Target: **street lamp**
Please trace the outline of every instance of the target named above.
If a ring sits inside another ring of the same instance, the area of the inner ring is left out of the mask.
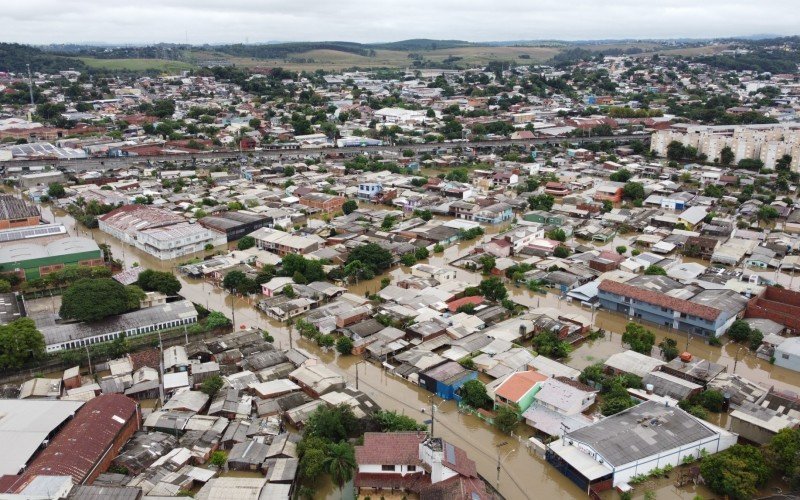
[[[506,440],[496,445],[498,453],[497,452],[496,479],[496,484],[495,488],[499,493],[499,487],[501,467],[501,462],[506,458],[512,453],[516,451],[516,449],[512,449],[503,456],[501,456],[501,448],[505,446],[509,443]]]

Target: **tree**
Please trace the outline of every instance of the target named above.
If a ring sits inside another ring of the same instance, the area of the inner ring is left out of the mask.
[[[561,341],[555,333],[551,331],[545,331],[540,333],[533,338],[532,345],[536,352],[544,356],[556,359],[565,358],[571,351],[571,346],[568,342]]]
[[[227,462],[227,458],[228,456],[226,452],[222,451],[216,451],[211,454],[209,463],[219,468],[224,467]]]
[[[358,208],[358,203],[354,200],[346,200],[342,206],[342,210],[345,215],[348,215],[353,212]]]
[[[616,252],[620,255],[624,255],[627,251],[627,247],[623,245],[621,245],[616,247]]]
[[[473,408],[482,408],[487,409],[491,408],[492,402],[488,395],[484,384],[477,380],[470,380],[465,383],[462,386],[459,390],[462,402]]]
[[[400,414],[393,411],[385,410],[378,410],[372,415],[372,419],[382,432],[425,431],[425,426],[416,422],[413,418]]]
[[[135,285],[130,285],[125,287],[126,297],[126,302],[128,307],[128,311],[139,309],[141,307],[141,303],[146,297],[145,292],[139,287]]]
[[[566,234],[564,230],[560,228],[555,228],[547,234],[548,238],[557,241],[561,242],[565,242],[567,238]]]
[[[507,297],[508,293],[500,278],[496,277],[491,277],[482,281],[479,286],[480,294],[490,300],[498,301]]]
[[[493,420],[496,427],[502,432],[509,435],[516,427],[519,421],[519,416],[516,411],[506,406],[501,406],[496,410],[496,414]]]
[[[0,327],[0,369],[17,369],[29,362],[41,359],[45,356],[45,341],[42,334],[37,330],[34,321],[29,318],[20,318]]]
[[[670,361],[678,356],[679,352],[676,341],[670,338],[666,338],[661,342],[657,345],[660,349],[662,357],[667,361]]]
[[[242,292],[242,286],[247,278],[244,272],[235,270],[226,274],[223,280],[223,287],[227,290],[232,293],[236,291]]]
[[[48,185],[48,196],[52,199],[62,198],[66,194],[65,189],[62,184],[58,183],[59,182],[55,182]]]
[[[352,353],[353,345],[352,341],[349,337],[343,336],[336,340],[336,349],[340,354],[344,355],[348,355]]]
[[[145,291],[157,291],[168,296],[173,296],[178,294],[182,287],[180,282],[171,272],[157,271],[148,269],[140,273],[137,280],[137,284]]]
[[[703,192],[704,196],[716,198],[722,198],[725,194],[725,189],[721,186],[714,184],[710,184],[705,187]]]
[[[789,479],[790,484],[796,489],[800,484],[800,429],[784,428],[774,435],[763,451],[768,464],[774,469]]]
[[[744,500],[755,497],[759,487],[763,486],[771,476],[769,467],[764,457],[759,449],[752,446],[737,444],[721,452],[705,458],[700,462],[700,471],[708,487],[715,492],[735,500]]]
[[[325,473],[325,463],[327,456],[327,448],[331,444],[322,439],[307,439],[305,436],[301,442],[303,450],[300,456],[299,471],[302,478],[306,481],[312,483],[316,481],[321,475]]]
[[[483,274],[488,274],[495,268],[496,262],[495,258],[492,256],[487,254],[483,254],[478,260],[479,264],[481,265]]]
[[[631,172],[624,168],[618,170],[610,175],[610,180],[616,182],[620,182],[624,183],[629,181],[632,176]]]
[[[569,248],[563,245],[559,245],[554,249],[553,254],[555,257],[560,258],[565,258],[569,256],[570,252]]]
[[[537,210],[550,211],[555,201],[554,197],[545,193],[540,195],[536,195],[528,197],[528,203],[531,210]]]
[[[777,218],[779,215],[778,211],[773,207],[769,205],[763,205],[758,209],[757,216],[757,220],[765,221]]]
[[[62,318],[88,322],[98,321],[107,317],[121,314],[130,310],[129,303],[129,296],[125,286],[115,280],[107,278],[99,279],[83,279],[76,282],[67,289],[62,296],[62,303],[59,314]]]
[[[711,389],[708,389],[699,394],[698,399],[701,405],[708,410],[717,413],[723,412],[724,401],[725,399],[723,393],[719,391]]]
[[[751,328],[748,322],[741,320],[736,320],[732,324],[727,333],[730,339],[739,342],[745,341],[750,337],[751,333]]]
[[[224,386],[224,381],[221,376],[215,375],[204,380],[201,385],[201,391],[206,394],[212,397]]]
[[[644,185],[638,182],[627,182],[623,187],[623,198],[631,200],[643,200],[645,196]]]
[[[429,250],[425,247],[419,247],[414,251],[414,255],[417,260],[422,260],[428,258],[430,254]]]
[[[777,170],[781,171],[782,170],[789,170],[793,159],[792,155],[786,154],[781,157],[781,158],[777,160],[775,165]]]
[[[608,416],[616,414],[635,405],[625,386],[619,381],[616,380],[611,383],[611,388],[608,393],[604,395],[602,404],[601,405],[601,412],[604,416]]]
[[[336,406],[330,407],[325,406],[319,407],[310,415],[304,432],[306,436],[317,437],[336,443],[342,441],[355,434],[358,429],[358,419],[353,412],[352,408],[344,404]]]
[[[287,298],[292,299],[296,297],[296,294],[291,284],[288,284],[283,287],[282,292]]]
[[[650,265],[645,269],[644,274],[647,275],[657,275],[666,276],[667,274],[666,269],[665,271],[662,267],[655,265]]]
[[[451,170],[445,177],[446,180],[451,181],[465,183],[469,182],[469,171],[465,168],[458,167]]]
[[[218,328],[225,327],[231,325],[231,320],[222,313],[217,311],[212,311],[206,318],[206,329],[210,331]]]
[[[434,246],[434,250],[433,248],[434,253],[440,253],[444,251],[444,247],[439,243],[436,243]]]
[[[325,469],[330,475],[333,482],[338,486],[341,492],[344,485],[352,479],[356,465],[354,449],[352,445],[346,442],[332,444],[328,449],[328,454],[325,461]]]
[[[7,293],[11,292],[12,288],[12,287],[11,283],[7,280],[3,279],[0,279],[0,293]]]
[[[673,141],[668,144],[667,149],[667,158],[674,161],[679,161],[683,159],[686,155],[686,149],[683,144],[677,141]]]
[[[735,161],[735,156],[732,150],[729,146],[725,146],[720,152],[720,163],[723,165],[730,165]]]
[[[256,245],[256,241],[254,237],[248,235],[243,237],[238,241],[237,246],[238,250],[246,250],[255,246]]]
[[[622,336],[622,342],[628,345],[632,350],[646,355],[650,355],[653,346],[655,342],[655,335],[641,325],[630,321],[626,326],[625,331]]]
[[[413,214],[419,217],[425,221],[429,221],[433,218],[433,214],[432,213],[429,209],[425,209],[421,210],[417,209],[419,210],[414,210]]]
[[[381,227],[384,231],[390,231],[397,221],[397,217],[394,215],[389,214],[385,216],[382,222]]]
[[[414,265],[417,261],[416,257],[415,257],[414,253],[409,252],[409,253],[402,255],[400,260],[403,265],[409,267]]]
[[[360,261],[375,274],[379,274],[388,269],[392,264],[393,258],[391,252],[374,243],[370,243],[356,247],[348,254],[347,264],[356,260]],[[284,267],[285,261],[288,256],[284,257]]]

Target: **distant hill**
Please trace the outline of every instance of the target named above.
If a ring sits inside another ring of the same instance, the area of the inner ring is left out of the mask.
[[[25,45],[18,44],[0,43],[0,71],[14,72],[16,73],[26,71],[26,64],[30,64],[31,70],[35,72],[52,73],[68,69],[85,70],[86,66],[82,61],[45,52],[37,48]]]
[[[267,59],[284,58],[291,54],[299,54],[316,50],[331,50],[365,56],[370,56],[370,47],[357,43],[332,41],[330,42],[300,42],[273,44],[255,45],[249,45],[237,44],[217,46],[210,46],[211,49],[228,55],[240,57],[248,57],[260,59]]]
[[[385,43],[377,43],[367,44],[370,48],[387,50],[408,51],[418,51],[446,49],[475,46],[479,46],[482,44],[469,42],[458,40],[444,40],[422,39],[411,39],[401,41]]]

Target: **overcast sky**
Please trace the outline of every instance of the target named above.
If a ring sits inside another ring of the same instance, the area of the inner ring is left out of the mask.
[[[3,0],[0,12],[0,41],[36,44],[93,42],[116,43],[228,43],[339,40],[366,42],[394,41],[412,38],[454,39],[482,41],[554,39],[573,40],[620,38],[697,38],[760,34],[792,35],[800,33],[800,6],[798,0],[406,0],[139,0],[128,2],[101,0]]]

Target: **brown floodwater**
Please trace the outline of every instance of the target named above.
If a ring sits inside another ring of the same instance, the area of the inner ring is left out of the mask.
[[[585,493],[526,447],[527,439],[531,434],[530,429],[522,423],[518,429],[519,435],[503,435],[476,417],[460,413],[454,403],[437,401],[435,434],[464,449],[477,464],[479,473],[494,484],[497,478],[496,466],[499,449],[502,459],[499,492],[508,499],[545,498],[584,498]],[[160,261],[99,231],[76,227],[75,221],[67,214],[44,207],[43,217],[65,224],[72,235],[85,236],[110,245],[114,258],[122,260],[127,269],[137,263],[143,267],[174,271],[183,285],[181,292],[187,299],[228,315],[234,313],[236,325],[259,327],[269,331],[281,349],[289,346],[289,331],[286,325],[269,319],[254,307],[255,300],[231,296],[223,290],[204,281],[188,278],[176,272],[175,268],[189,256],[176,260]],[[380,367],[366,363],[355,364],[359,358],[337,356],[333,350],[323,350],[293,332],[293,343],[319,356],[326,363],[343,374],[354,384],[356,365],[360,371],[359,387],[383,407],[403,413],[422,423],[430,418],[430,393],[406,381],[388,374]],[[695,355],[726,365],[729,372],[733,370],[734,358],[739,355],[736,372],[754,381],[784,389],[794,389],[800,382],[800,374],[778,367],[757,359],[748,351],[730,343],[722,347],[712,347],[695,337],[689,340],[689,351]],[[604,311],[595,311],[594,325],[607,331],[606,337],[580,345],[565,362],[579,370],[622,350],[621,337],[627,318]],[[580,313],[591,319],[593,311],[559,299],[558,295],[533,293],[522,287],[509,286],[512,299],[529,307],[550,307],[569,313]],[[703,487],[675,487],[672,479],[650,481],[636,487],[636,497],[651,489],[660,498],[676,498],[689,499],[697,495],[709,498],[715,496]],[[502,228],[489,227],[485,236],[474,241],[459,243],[429,258],[428,263],[448,268],[450,262],[469,253],[474,246]],[[380,277],[349,286],[351,292],[357,295],[380,290]],[[659,340],[665,337],[675,338],[682,349],[686,346],[686,334],[649,325]],[[329,482],[319,484],[317,498],[342,499],[339,489]],[[457,279],[472,284],[480,283],[481,275],[457,268]],[[388,273],[394,277],[408,272],[407,268],[397,267]],[[719,417],[718,423],[726,425],[725,417]],[[603,498],[615,498],[615,494],[607,493]]]

